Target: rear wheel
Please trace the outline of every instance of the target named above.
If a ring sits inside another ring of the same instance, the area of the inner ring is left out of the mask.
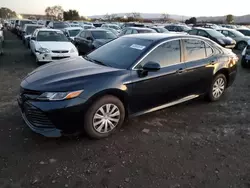
[[[227,80],[224,74],[219,74],[215,76],[211,85],[209,91],[207,95],[207,99],[212,102],[215,101],[219,100],[221,98],[225,91],[227,83]]]
[[[85,115],[84,122],[84,128],[87,134],[92,138],[99,139],[107,137],[113,133],[118,129],[120,128],[124,121],[125,115],[125,110],[123,104],[118,98],[111,95],[107,95],[99,99],[92,104]]]

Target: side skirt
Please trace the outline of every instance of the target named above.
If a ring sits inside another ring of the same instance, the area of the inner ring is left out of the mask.
[[[173,106],[177,104],[179,104],[193,99],[199,97],[199,95],[192,95],[185,97],[181,99],[168,103],[165,104],[157,107],[152,108],[148,110],[142,111],[131,115],[130,117],[134,117],[138,116],[152,112],[160,110],[168,107]]]

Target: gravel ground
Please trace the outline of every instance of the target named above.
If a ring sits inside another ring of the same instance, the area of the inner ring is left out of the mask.
[[[250,182],[250,87],[250,71],[239,68],[238,76],[235,83],[227,92],[221,101],[214,103],[208,103],[201,99],[195,100],[160,111],[135,118],[127,121],[122,130],[109,138],[97,141],[88,139],[83,135],[78,137],[49,139],[33,133],[23,122],[17,105],[16,98],[21,80],[25,75],[37,66],[29,52],[13,34],[6,32],[5,55],[0,58],[0,188],[31,188],[61,188],[65,187],[74,188],[92,187],[117,188],[159,187],[166,188],[192,187],[203,188],[250,188]]]

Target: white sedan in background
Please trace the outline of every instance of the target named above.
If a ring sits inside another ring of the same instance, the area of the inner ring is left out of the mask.
[[[42,28],[40,29],[36,29],[32,35],[31,38],[30,42],[30,46],[31,52],[35,55],[36,61],[38,64],[48,62],[50,62],[66,58],[79,56],[78,51],[76,48],[63,33],[61,30],[51,29],[46,28]]]

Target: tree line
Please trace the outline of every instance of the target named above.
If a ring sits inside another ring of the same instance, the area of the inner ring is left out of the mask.
[[[76,10],[72,10],[64,11],[62,7],[63,6],[57,5],[49,7],[45,8],[45,13],[48,18],[48,19],[55,20],[63,20],[67,21],[78,20],[85,20],[88,18],[79,15],[79,12]],[[122,17],[117,15],[118,14],[106,14],[102,19],[109,21],[122,22],[129,22],[136,21],[141,22],[139,21],[148,22],[152,22],[152,20],[147,20],[142,18],[141,14],[137,12],[133,12],[131,13],[126,15]],[[17,17],[17,16],[16,12],[10,9],[5,7],[1,7],[0,10],[0,18],[4,18],[2,19]],[[226,16],[225,22],[229,24],[233,24],[234,22],[234,16],[231,14],[227,15]],[[170,18],[169,14],[165,13],[164,12],[161,16],[161,21],[164,22],[172,21]],[[195,17],[191,17],[191,18],[186,20],[185,23],[188,24],[196,24],[197,22],[197,18]],[[225,21],[218,21],[218,23],[223,22]],[[98,20],[96,19],[92,19],[92,21]]]

